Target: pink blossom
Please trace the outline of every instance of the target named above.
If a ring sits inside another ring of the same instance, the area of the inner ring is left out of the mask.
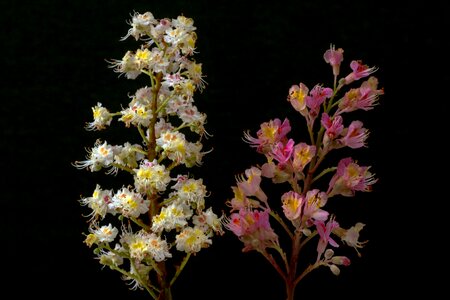
[[[354,195],[356,191],[362,191],[366,192],[371,191],[373,184],[377,182],[377,179],[375,179],[373,174],[369,172],[369,167],[360,166],[354,162],[353,162],[352,158],[348,157],[340,160],[338,164],[337,170],[335,174],[330,181],[328,191],[327,190],[328,198],[338,194],[349,197]]]
[[[256,208],[259,207],[259,202],[255,200],[247,198],[243,191],[237,186],[232,186],[234,197],[229,201],[226,203],[231,207],[231,211],[237,211],[241,209],[241,208],[252,207]]]
[[[323,113],[322,115],[321,122],[324,127],[326,130],[323,141],[325,146],[326,146],[332,141],[339,135],[340,135],[344,127],[343,124],[343,118],[340,116],[335,116],[332,120],[327,113]]]
[[[324,207],[327,201],[328,197],[326,193],[322,192],[321,193],[318,189],[314,189],[307,192],[304,203],[303,212],[303,217],[305,220],[308,227],[315,223],[313,221],[325,221],[328,217],[330,213],[320,208]]]
[[[275,175],[276,169],[277,167],[275,163],[271,160],[268,162],[263,164],[263,165],[261,168],[261,175],[264,177],[269,178],[273,178]]]
[[[248,132],[244,132],[244,141],[248,142],[252,147],[256,147],[258,152],[263,153],[268,153],[273,145],[285,138],[288,132],[290,132],[291,128],[289,121],[287,118],[282,123],[280,119],[277,118],[268,122],[262,123],[257,133],[257,138],[252,137]]]
[[[294,140],[290,139],[289,139],[287,143],[279,142],[273,147],[271,155],[273,158],[279,162],[280,166],[283,166],[288,162],[292,155],[294,148]]]
[[[305,143],[300,143],[296,145],[295,144],[293,155],[293,162],[292,164],[295,171],[299,172],[303,171],[304,167],[310,162],[316,153],[316,148],[317,147],[308,145]]]
[[[261,179],[261,170],[253,166],[245,171],[245,177],[243,176],[237,177],[237,185],[242,192],[246,196],[256,196],[260,201],[267,202],[267,197],[260,187]]]
[[[244,244],[243,253],[252,250],[264,251],[267,247],[271,247],[278,244],[278,237],[271,227],[269,221],[269,210],[267,209],[262,211],[245,209],[241,209],[238,213],[232,213],[229,220],[225,225],[228,229],[234,233]]]
[[[362,61],[358,60],[353,60],[350,65],[351,68],[353,72],[346,76],[344,80],[345,84],[349,84],[354,81],[368,76],[373,73],[377,71],[377,67],[372,67],[370,68],[366,65],[362,64]]]
[[[326,99],[331,97],[334,91],[330,88],[325,88],[320,85],[316,85],[310,92],[310,95],[306,97],[306,104],[311,110],[316,111],[318,110],[320,106]]]
[[[343,55],[344,49],[340,48],[336,50],[334,45],[330,45],[330,49],[326,50],[323,57],[324,57],[325,62],[329,63],[332,66],[333,70],[333,75],[338,77],[339,73],[340,65],[343,60]]]
[[[347,129],[346,127],[342,132],[343,137],[339,139],[339,141],[342,145],[347,146],[354,149],[363,147],[368,136],[368,130],[362,127],[363,123],[359,121],[352,121],[352,122]]]
[[[371,76],[368,80],[363,82],[360,88],[355,89],[351,89],[344,95],[343,99],[339,102],[338,109],[336,114],[340,114],[346,112],[351,112],[360,109],[367,111],[373,109],[374,106],[378,104],[378,96],[384,94],[383,89],[377,89],[378,81],[375,77]]]
[[[281,198],[283,211],[287,219],[291,221],[293,221],[299,218],[301,214],[304,198],[303,196],[299,194],[294,191],[290,191],[285,193],[284,193]]]
[[[298,84],[300,85],[293,85],[289,90],[288,100],[296,111],[300,112],[303,116],[307,115],[306,101],[306,97],[308,94],[309,90],[307,86],[302,83]]]
[[[317,231],[320,237],[319,240],[317,247],[318,256],[317,257],[317,261],[319,260],[321,256],[324,252],[328,244],[329,244],[334,247],[339,247],[339,246],[330,236],[331,232],[332,234],[333,229],[339,227],[339,226],[338,222],[333,219],[330,219],[326,224],[322,221],[317,221],[314,223],[316,226]]]
[[[272,179],[273,184],[274,183],[280,183],[288,181],[292,176],[292,174],[291,170],[284,167],[285,166],[276,165],[271,159],[266,163],[264,163],[261,167],[261,176]]]

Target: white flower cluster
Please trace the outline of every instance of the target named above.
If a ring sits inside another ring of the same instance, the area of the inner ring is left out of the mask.
[[[135,128],[140,134],[142,143],[114,145],[98,139],[93,147],[87,150],[86,160],[74,162],[75,167],[95,172],[105,169],[107,174],[116,174],[120,171],[128,172],[132,177],[132,184],[124,185],[116,191],[103,189],[98,183],[91,197],[82,197],[80,203],[90,209],[90,226],[85,242],[90,247],[94,247],[100,263],[121,272],[126,280],[131,280],[133,287],[147,290],[156,299],[158,292],[166,291],[168,286],[157,286],[171,276],[170,285],[174,282],[189,256],[212,244],[212,237],[216,234],[223,234],[222,221],[210,208],[206,209],[205,200],[208,194],[202,179],[196,179],[184,174],[171,175],[172,170],[179,165],[188,168],[201,165],[203,156],[201,138],[208,134],[205,130],[206,114],[200,113],[194,103],[194,93],[198,90],[202,91],[205,86],[201,65],[192,60],[197,37],[192,19],[182,16],[172,19],[156,20],[150,11],[143,14],[135,13],[130,22],[131,27],[124,39],[131,37],[143,43],[136,51],[127,51],[121,60],[110,61],[113,70],[129,79],[135,79],[142,74],[147,76],[147,85],[137,90],[120,112],[111,112],[99,102],[92,108],[94,120],[86,124],[86,130],[99,131],[108,128],[115,117],[127,128]],[[160,265],[170,258],[175,259],[174,249],[186,255],[181,264],[175,266],[176,274],[166,274],[167,268]],[[116,217],[117,226],[99,224],[112,217]],[[157,282],[150,282],[150,273],[154,271],[158,278]],[[187,141],[194,136],[199,136],[197,141]]]

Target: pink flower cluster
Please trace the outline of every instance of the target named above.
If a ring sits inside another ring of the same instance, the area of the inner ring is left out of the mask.
[[[346,147],[353,149],[367,147],[369,131],[360,120],[351,120],[348,113],[358,110],[368,111],[375,107],[384,90],[378,88],[378,79],[372,75],[377,69],[363,64],[360,60],[351,60],[349,73],[339,79],[344,50],[331,46],[323,55],[325,62],[331,65],[334,79],[332,88],[318,83],[310,89],[303,83],[290,87],[287,98],[292,107],[306,120],[306,128],[309,134],[309,141],[296,141],[288,136],[291,131],[291,124],[287,117],[283,120],[276,118],[262,123],[255,137],[248,131],[244,132],[244,138],[257,152],[265,157],[264,164],[247,168],[243,175],[237,177],[237,185],[232,187],[233,197],[226,201],[231,210],[226,225],[227,229],[234,233],[244,244],[243,252],[255,250],[262,254],[277,271],[286,283],[287,299],[293,299],[296,285],[308,273],[321,266],[328,266],[332,273],[338,275],[340,271],[338,266],[349,266],[350,258],[343,256],[335,256],[333,248],[337,248],[341,245],[351,246],[360,254],[357,248],[362,248],[365,242],[359,241],[359,232],[366,225],[360,222],[350,228],[342,228],[333,213],[325,207],[333,196],[354,196],[356,191],[369,192],[377,181],[369,166],[363,166],[351,157],[344,157],[338,161],[336,165],[324,166],[326,157],[331,151]],[[305,270],[298,271],[300,249],[306,245],[316,243],[317,257]],[[278,199],[267,192],[263,191],[263,179],[275,184],[285,184],[287,191]],[[291,245],[281,245],[278,236],[269,221],[278,222],[290,239]],[[355,82],[367,77],[358,87],[349,87]],[[272,250],[279,254],[277,261],[272,254]],[[323,181],[329,175],[328,183]]]

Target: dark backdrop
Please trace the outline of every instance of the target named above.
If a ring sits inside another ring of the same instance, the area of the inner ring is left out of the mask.
[[[71,162],[84,158],[84,147],[90,147],[99,134],[83,130],[84,123],[92,118],[90,108],[97,103],[126,103],[126,95],[143,84],[117,77],[108,66],[105,59],[120,59],[127,50],[136,48],[138,44],[131,41],[119,42],[128,30],[127,21],[133,11],[150,11],[158,18],[175,18],[181,14],[194,19],[198,37],[196,60],[202,63],[208,85],[204,92],[195,96],[197,107],[208,115],[207,130],[214,136],[205,143],[215,150],[205,157],[204,167],[192,171],[203,178],[212,196],[207,200],[217,212],[225,208],[224,201],[230,197],[234,176],[261,160],[241,138],[243,131],[249,129],[255,133],[260,123],[275,118],[289,117],[292,123],[302,124],[303,119],[296,115],[285,99],[290,85],[303,82],[310,87],[319,82],[330,83],[330,68],[321,57],[331,43],[345,50],[342,70],[348,70],[349,60],[358,59],[380,68],[376,74],[385,93],[376,109],[360,116],[371,132],[367,148],[354,151],[354,157],[371,166],[379,179],[372,193],[359,194],[355,199],[342,200],[347,209],[340,218],[351,224],[361,220],[367,224],[363,236],[371,241],[338,278],[325,269],[313,273],[299,284],[297,299],[312,296],[322,299],[334,296],[355,299],[371,295],[376,296],[414,294],[419,291],[434,292],[427,283],[435,266],[446,271],[438,257],[445,254],[431,249],[446,237],[431,239],[445,215],[439,208],[447,195],[435,193],[447,176],[435,176],[434,167],[444,169],[443,148],[445,121],[448,97],[443,84],[449,79],[446,63],[448,43],[438,30],[449,27],[446,8],[440,1],[423,4],[398,4],[376,1],[44,1],[2,1],[2,102],[1,107],[2,169],[2,247],[4,251],[3,291],[15,294],[30,293],[34,296],[100,298],[124,296],[128,299],[143,299],[147,297],[143,292],[130,292],[115,272],[102,268],[82,241],[86,225],[78,199],[92,192],[97,176],[71,167]],[[283,299],[284,291],[280,279],[268,264],[256,253],[240,253],[241,244],[229,232],[191,260],[175,286],[175,299]]]

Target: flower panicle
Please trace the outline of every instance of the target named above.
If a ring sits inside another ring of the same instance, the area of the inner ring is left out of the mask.
[[[135,50],[127,50],[121,59],[109,59],[109,67],[120,76],[134,80],[145,80],[142,87],[124,97],[128,102],[122,105],[120,111],[112,112],[100,100],[92,109],[93,120],[85,123],[85,129],[93,132],[105,130],[118,123],[128,130],[135,130],[141,141],[136,143],[126,142],[120,145],[98,139],[92,148],[86,148],[86,159],[73,162],[74,168],[97,172],[104,169],[107,175],[128,174],[128,181],[116,188],[106,189],[97,184],[91,196],[82,196],[79,202],[88,211],[88,231],[84,243],[92,249],[100,264],[120,273],[125,281],[134,289],[146,290],[153,299],[172,299],[170,290],[191,255],[211,246],[214,236],[223,234],[224,216],[218,216],[207,204],[206,199],[210,194],[202,180],[178,170],[178,166],[189,168],[202,166],[204,156],[213,150],[203,151],[203,138],[211,135],[205,129],[207,115],[199,111],[194,102],[194,95],[206,87],[201,63],[195,61],[197,34],[193,19],[186,17],[156,19],[151,12],[139,13],[134,11],[129,22],[130,28],[120,41],[131,38],[142,44]],[[173,264],[175,268],[167,268],[166,264]],[[121,138],[114,136],[110,140]]]
[[[226,202],[230,208],[225,227],[243,242],[245,252],[255,250],[263,255],[278,272],[285,282],[288,300],[294,299],[294,293],[297,283],[313,270],[321,266],[327,266],[334,275],[340,275],[340,267],[350,265],[350,258],[342,255],[334,256],[335,249],[345,246],[354,248],[359,256],[363,247],[368,241],[360,241],[360,232],[366,224],[359,222],[348,229],[342,228],[335,214],[327,203],[335,201],[332,197],[352,197],[358,192],[371,192],[373,186],[378,180],[370,170],[371,166],[363,166],[351,157],[340,158],[335,166],[324,166],[325,162],[329,164],[328,154],[344,148],[354,150],[368,147],[369,131],[360,120],[351,120],[350,113],[357,110],[369,111],[379,104],[379,97],[384,94],[384,89],[378,87],[378,79],[373,75],[379,67],[370,67],[359,60],[351,60],[350,71],[339,78],[343,72],[344,50],[332,44],[323,55],[324,61],[332,67],[333,81],[332,88],[319,83],[310,89],[303,83],[292,85],[288,92],[287,100],[300,117],[305,119],[306,130],[309,136],[310,141],[296,141],[288,136],[291,130],[291,123],[286,117],[283,122],[278,118],[263,122],[254,136],[249,130],[244,131],[242,139],[264,157],[265,161],[260,168],[252,167],[235,177],[236,185],[232,187],[235,196]],[[309,244],[316,245],[316,256],[303,272],[298,271],[299,260],[307,261],[308,257],[301,257],[301,249]],[[288,189],[280,196],[264,194],[264,202],[256,193],[271,184],[288,183]],[[286,244],[281,245],[278,240],[279,233],[275,229],[282,228],[288,237]],[[351,83],[364,79],[359,88],[350,88]],[[273,255],[269,253],[271,249],[281,257],[279,261],[273,259]],[[257,221],[256,217],[271,216],[262,223]],[[262,234],[260,227],[270,230],[270,234]],[[278,222],[278,227],[272,226],[271,222]],[[278,239],[263,239],[272,236]],[[328,188],[325,187],[328,176]],[[284,268],[279,262],[284,261]],[[318,117],[321,122],[315,122]]]

